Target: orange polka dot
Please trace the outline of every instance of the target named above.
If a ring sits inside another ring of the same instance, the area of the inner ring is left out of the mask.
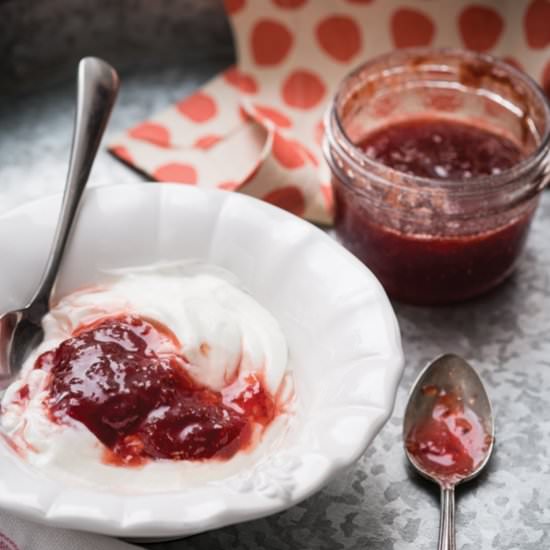
[[[474,5],[466,8],[462,11],[458,19],[459,30],[465,47],[477,51],[483,52],[489,50],[495,46],[499,39],[502,33],[504,25],[504,21],[499,13],[493,9],[485,6],[480,6]]]
[[[451,90],[443,90],[445,89],[438,90],[434,89],[432,90],[424,90],[422,93],[422,100],[425,107],[441,111],[451,112],[460,109],[463,104],[463,98],[457,93]]]
[[[209,149],[217,143],[222,140],[222,136],[214,134],[209,134],[199,138],[193,143],[193,147],[206,150]]]
[[[417,10],[406,8],[401,8],[394,12],[391,18],[391,32],[395,46],[398,48],[402,48],[422,46],[428,46],[432,42],[435,32],[435,27],[433,21],[425,14]]]
[[[301,7],[305,4],[307,0],[273,0],[273,3],[279,7],[284,8],[293,9]]]
[[[227,83],[239,89],[242,93],[253,94],[258,91],[258,86],[255,79],[250,75],[244,73],[235,67],[226,70],[223,74],[224,78]]]
[[[315,154],[308,149],[304,144],[298,141],[294,141],[295,146],[299,149],[302,153],[313,165],[318,166],[319,162]]]
[[[324,123],[321,119],[315,126],[314,131],[314,138],[316,143],[320,146],[322,145],[323,140],[325,131],[324,128]]]
[[[163,165],[159,167],[153,172],[153,176],[156,180],[166,182],[174,182],[190,184],[195,184],[197,180],[197,173],[194,167],[188,164],[174,162]]]
[[[134,160],[132,156],[126,147],[122,146],[115,146],[110,149],[111,153],[119,158],[119,159],[128,164],[134,164]]]
[[[254,105],[255,111],[263,118],[269,120],[278,126],[284,128],[288,128],[292,126],[292,121],[285,115],[279,111],[271,107],[264,106],[258,105]]]
[[[217,107],[215,101],[210,96],[203,92],[199,91],[176,104],[176,107],[180,113],[196,123],[202,123],[208,121],[216,115],[217,111]]]
[[[282,62],[288,53],[291,47],[293,39],[292,35],[286,26],[277,21],[268,19],[264,19],[257,22],[252,30],[251,37],[251,48],[253,59],[258,65],[265,66],[277,65]]]
[[[550,42],[550,2],[547,0],[533,0],[529,5],[526,11],[524,20],[526,39],[529,46],[534,49],[541,49],[547,46]]]
[[[297,215],[302,216],[305,211],[305,199],[301,190],[295,186],[286,186],[272,191],[263,197],[263,200]]]
[[[222,182],[217,185],[217,188],[229,191],[233,191],[240,187],[241,184],[237,182],[233,181],[224,181],[226,182]]]
[[[308,109],[316,106],[322,99],[326,90],[325,86],[319,77],[311,72],[304,70],[296,70],[287,77],[283,84],[282,91],[282,97],[286,104],[292,107],[302,109]]]
[[[223,0],[224,6],[226,11],[229,15],[233,15],[239,12],[243,8],[245,4],[245,0]]]
[[[273,147],[272,149],[274,156],[279,163],[286,168],[291,169],[302,167],[306,161],[303,151],[293,141],[285,139],[276,132],[273,139]]]
[[[324,51],[330,56],[338,61],[347,62],[357,55],[361,47],[361,32],[359,26],[351,17],[347,16],[334,15],[326,18],[320,22],[316,29],[316,35],[319,42]]]
[[[547,62],[543,70],[541,77],[541,83],[542,87],[548,98],[550,98],[550,61],[548,62]]]
[[[135,139],[146,141],[164,148],[170,147],[170,134],[167,128],[159,124],[146,122],[135,127],[129,132],[129,136]]]

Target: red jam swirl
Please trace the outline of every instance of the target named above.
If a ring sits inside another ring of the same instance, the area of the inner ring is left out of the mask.
[[[526,239],[535,204],[513,217],[490,229],[454,234],[437,231],[449,223],[442,214],[440,220],[436,209],[422,217],[421,210],[410,212],[411,217],[405,229],[387,222],[383,216],[395,216],[391,198],[398,192],[388,189],[385,212],[372,208],[335,176],[333,182],[335,197],[335,228],[343,243],[373,271],[391,297],[410,303],[423,304],[439,304],[463,300],[480,294],[499,283],[510,274]],[[358,146],[370,157],[403,173],[440,180],[462,182],[478,176],[495,175],[512,167],[524,157],[523,151],[511,140],[483,128],[451,120],[426,118],[408,120],[384,127],[367,136]],[[417,224],[425,222],[431,220],[432,231]]]
[[[251,375],[245,380],[238,380],[220,392],[214,391],[195,382],[185,370],[186,361],[173,334],[159,323],[136,316],[127,315],[103,319],[92,325],[82,327],[55,349],[40,356],[35,366],[50,371],[49,392],[46,402],[52,420],[60,424],[66,423],[68,417],[83,423],[107,448],[106,460],[115,464],[138,465],[149,459],[200,460],[214,457],[227,459],[251,443],[254,425],[267,426],[275,416],[275,401],[258,377]]]
[[[490,437],[484,429],[477,415],[460,397],[453,393],[448,393],[433,386],[424,387],[424,393],[428,396],[436,396],[431,414],[412,428],[406,439],[407,450],[424,470],[450,482],[455,482],[471,474],[484,458],[491,441]]]

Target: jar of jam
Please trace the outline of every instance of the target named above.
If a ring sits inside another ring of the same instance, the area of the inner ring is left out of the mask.
[[[391,297],[414,304],[441,304],[459,301],[479,295],[500,283],[511,273],[524,244],[541,192],[549,178],[550,112],[546,98],[535,82],[516,68],[489,56],[461,50],[400,50],[367,62],[344,79],[327,114],[324,153],[331,169],[335,203],[335,227],[339,240],[375,273]]]

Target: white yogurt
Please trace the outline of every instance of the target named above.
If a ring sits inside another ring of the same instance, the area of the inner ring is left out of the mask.
[[[240,287],[232,274],[219,268],[196,262],[113,273],[111,284],[74,293],[60,300],[43,320],[44,341],[25,363],[20,376],[6,391],[2,401],[1,429],[22,451],[28,462],[54,474],[105,488],[136,492],[176,490],[229,476],[252,464],[264,448],[277,440],[286,425],[285,415],[278,416],[265,433],[260,446],[250,451],[238,453],[226,462],[212,460],[203,462],[156,460],[136,468],[113,466],[102,462],[104,447],[84,425],[74,420],[62,425],[50,421],[43,404],[47,393],[47,372],[32,368],[38,356],[43,352],[54,349],[78,327],[104,317],[121,313],[132,313],[160,321],[176,335],[189,362],[189,371],[195,380],[215,390],[220,390],[237,376],[245,377],[252,372],[262,373],[267,389],[274,395],[284,387],[286,392],[291,392],[287,370],[288,354],[285,337],[273,316]],[[16,395],[24,384],[29,385],[29,399],[19,400]],[[208,353],[203,352],[207,343]]]

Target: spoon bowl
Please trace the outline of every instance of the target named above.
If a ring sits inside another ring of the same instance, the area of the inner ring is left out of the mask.
[[[43,337],[43,332],[40,321],[42,316],[34,314],[35,310],[27,308],[11,311],[0,317],[0,391],[3,391],[12,381],[30,351],[39,344]]]
[[[487,448],[482,459],[468,475],[459,475],[454,484],[466,482],[477,476],[484,468],[491,456],[494,445],[494,421],[491,403],[482,381],[476,371],[461,357],[451,354],[445,354],[430,362],[420,374],[414,384],[410,394],[405,412],[403,428],[403,434],[405,442],[414,426],[430,415],[440,391],[455,395],[471,409],[479,419],[487,438]],[[424,467],[405,446],[407,457],[415,469],[425,477],[437,483],[442,483],[438,476]]]
[[[482,381],[476,371],[461,357],[451,354],[445,354],[430,362],[417,378],[410,393],[404,417],[403,430],[406,456],[412,465],[421,475],[438,484],[441,489],[441,503],[442,507],[439,550],[455,550],[454,504],[454,489],[457,484],[470,480],[478,475],[488,463],[494,447],[494,418],[490,401]],[[461,444],[455,441],[456,436],[449,426],[456,430],[461,430],[464,438],[469,437],[473,438],[476,433],[481,436],[480,444],[468,459],[466,468],[457,460],[453,462],[455,455]],[[454,404],[461,414],[469,410],[471,425],[463,416],[458,420],[450,418]],[[423,426],[441,426],[441,432],[429,431],[422,432]],[[418,447],[416,439],[420,432],[427,438],[422,442],[423,448]],[[450,470],[456,462],[456,471]],[[447,446],[453,451],[446,454]],[[419,458],[419,448],[422,452]]]

